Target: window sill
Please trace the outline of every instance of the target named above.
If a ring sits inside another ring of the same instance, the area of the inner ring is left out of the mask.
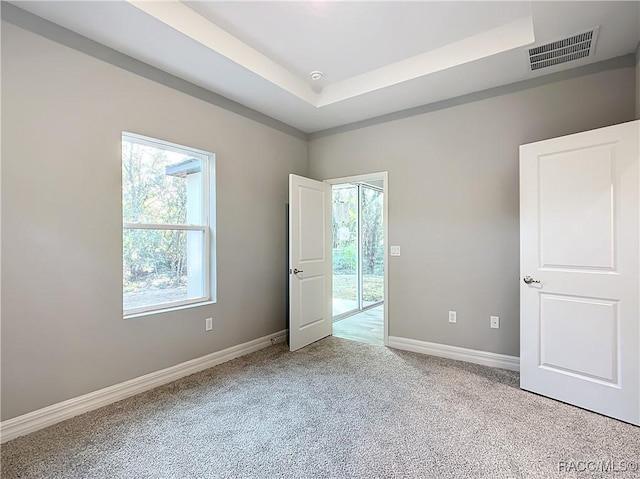
[[[207,301],[165,308],[156,310],[141,312],[130,314],[124,315],[123,318],[125,320],[155,315],[173,312],[188,309],[211,305],[216,304],[216,300],[207,300]]]

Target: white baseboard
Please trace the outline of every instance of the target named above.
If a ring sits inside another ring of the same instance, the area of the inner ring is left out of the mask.
[[[70,418],[99,408],[184,377],[267,347],[286,340],[287,331],[284,330],[273,334],[216,352],[158,371],[151,373],[68,400],[4,421],[0,423],[0,442],[4,443],[18,437],[52,425]]]
[[[410,339],[389,336],[388,347],[409,351],[440,357],[463,361],[494,367],[516,371],[520,371],[520,358],[518,357],[476,350],[453,346]]]

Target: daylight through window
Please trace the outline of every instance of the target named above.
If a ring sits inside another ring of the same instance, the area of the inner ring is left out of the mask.
[[[210,174],[213,167],[214,154],[130,133],[122,133],[122,196],[123,218],[123,307],[125,316],[211,300],[211,273]]]

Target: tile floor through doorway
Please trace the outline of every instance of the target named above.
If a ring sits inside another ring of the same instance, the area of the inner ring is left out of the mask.
[[[380,305],[333,323],[333,335],[341,338],[348,339],[371,344],[384,345],[384,333],[383,325],[384,305]]]

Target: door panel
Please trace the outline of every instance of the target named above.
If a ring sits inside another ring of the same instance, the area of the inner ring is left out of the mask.
[[[299,234],[300,232],[299,254],[297,259],[299,262],[318,261],[322,261],[325,259],[324,228],[324,209],[325,195],[323,190],[298,185],[300,216],[299,218],[300,224]]]
[[[321,275],[309,278],[299,277],[299,300],[301,305],[304,304],[304,307],[300,309],[300,330],[324,320],[326,298],[325,291],[324,276]],[[300,272],[300,277],[304,274]]]
[[[613,200],[616,194],[613,178],[615,145],[598,145],[572,151],[546,155],[539,158],[539,162],[541,265],[545,267],[592,269],[613,269],[614,204]]]
[[[290,306],[289,345],[291,350],[297,350],[332,333],[331,300],[331,187],[324,183],[295,175],[289,175],[289,236],[290,246],[289,250]]]
[[[618,327],[617,302],[590,298],[541,294],[540,318],[541,322],[541,356],[540,363],[549,370],[576,375],[588,380],[595,379],[617,384],[618,352]],[[568,341],[580,344],[582,348],[567,348]],[[592,352],[598,350],[598,355]]]
[[[640,185],[639,157],[640,122],[636,121],[602,129],[522,146],[520,151],[521,277],[533,276],[531,284],[521,283],[521,388],[636,424],[640,424],[640,328],[639,309],[640,223],[639,193]]]

